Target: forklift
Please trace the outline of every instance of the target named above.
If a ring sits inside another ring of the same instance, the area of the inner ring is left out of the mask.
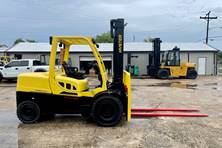
[[[124,118],[129,122],[131,118],[131,88],[130,75],[127,71],[123,71],[124,35],[124,19],[114,19],[110,21],[111,36],[114,40],[113,51],[113,66],[114,64],[112,82],[109,83],[104,63],[98,50],[98,46],[92,37],[74,36],[54,36],[50,37],[51,48],[49,72],[29,73],[23,73],[18,76],[16,92],[17,110],[17,116],[20,121],[28,124],[37,122],[44,117],[54,116],[56,114],[80,114],[92,118],[98,125],[107,127],[116,125]],[[100,84],[94,88],[89,88],[89,82],[83,73],[79,72],[77,67],[73,67],[68,64],[69,54],[69,50],[72,45],[84,45],[90,47],[95,58],[99,69],[98,78]],[[55,69],[55,64],[57,53],[57,48],[61,47],[60,52],[60,60],[62,64],[62,69]]]
[[[149,76],[161,79],[166,79],[171,77],[178,78],[196,79],[197,77],[196,65],[195,63],[183,62],[181,64],[180,59],[180,48],[176,47],[175,47],[171,50],[168,51],[164,53],[162,53],[162,59],[161,61],[161,56],[160,45],[162,41],[161,42],[160,38],[155,38],[150,41],[153,43],[153,50],[151,54],[149,54],[149,64],[147,67],[147,72]]]

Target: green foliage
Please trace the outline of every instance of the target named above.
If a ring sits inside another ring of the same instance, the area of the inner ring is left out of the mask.
[[[101,35],[97,35],[95,39],[96,43],[113,43],[113,38],[111,38],[110,32],[105,32],[107,33],[102,33]]]
[[[26,41],[21,38],[19,38],[15,40],[13,44],[14,45],[15,45],[21,42],[25,42]]]
[[[147,38],[146,39],[145,37],[144,42],[150,43],[148,42],[152,42],[153,38],[149,37]]]
[[[26,39],[26,41],[32,43],[36,43],[38,41],[30,39]]]
[[[28,42],[33,43],[38,42],[36,40],[28,39],[25,40],[21,38],[19,38],[15,40],[13,44],[14,45],[15,45],[22,42]]]
[[[222,51],[219,51],[217,54],[217,59],[218,63],[222,63]]]

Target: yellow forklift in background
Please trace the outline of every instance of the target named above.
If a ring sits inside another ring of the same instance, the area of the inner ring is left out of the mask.
[[[130,121],[131,117],[131,93],[130,74],[123,70],[124,23],[124,19],[115,19],[110,21],[111,29],[111,35],[114,39],[113,60],[113,77],[112,82],[108,81],[105,67],[101,56],[98,50],[98,46],[91,37],[71,36],[54,36],[50,38],[51,48],[49,72],[27,73],[21,74],[18,76],[16,92],[17,106],[17,115],[20,121],[24,123],[35,123],[44,116],[50,116],[56,114],[81,114],[84,116],[90,116],[98,125],[105,126],[113,126],[119,123],[124,116],[126,120]],[[79,72],[77,67],[73,67],[68,64],[70,46],[83,45],[90,47],[95,58],[99,69],[98,78],[101,84],[93,89],[89,88],[89,82],[82,73]],[[62,69],[55,69],[55,64],[58,45],[60,48],[60,60],[62,64]]]
[[[180,61],[180,49],[176,47],[164,53],[162,53],[162,61],[161,58],[160,43],[163,42],[159,39],[161,38],[155,38],[152,40],[153,46],[153,50],[151,54],[149,54],[149,64],[147,67],[147,72],[149,76],[162,79],[166,79],[171,77],[178,78],[196,79],[198,74],[197,73],[196,68],[196,64],[195,63],[183,62]]]

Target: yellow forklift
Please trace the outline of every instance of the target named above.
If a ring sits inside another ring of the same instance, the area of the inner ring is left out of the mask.
[[[29,73],[25,73],[18,76],[16,92],[17,106],[17,115],[20,121],[24,123],[35,123],[45,116],[51,116],[55,114],[81,114],[84,116],[90,116],[98,125],[105,126],[113,126],[119,123],[123,117],[130,122],[131,116],[131,93],[130,74],[123,70],[124,23],[124,19],[114,19],[110,21],[111,29],[111,35],[114,39],[113,56],[113,77],[112,82],[108,81],[105,67],[101,56],[98,50],[98,46],[91,37],[71,36],[54,36],[50,38],[51,48],[49,72]],[[87,78],[83,74],[79,72],[77,67],[73,67],[68,64],[69,56],[69,50],[72,45],[84,45],[90,47],[95,58],[99,69],[98,78],[100,84],[93,89],[89,88],[89,83]],[[60,53],[60,60],[62,64],[62,69],[55,69],[55,64],[57,53],[57,48],[61,46]]]
[[[147,72],[149,76],[161,79],[166,79],[171,77],[178,78],[196,79],[198,74],[197,73],[196,68],[196,64],[195,63],[183,62],[180,61],[180,49],[176,47],[164,53],[162,53],[162,61],[160,57],[161,57],[160,45],[162,41],[161,42],[160,38],[155,38],[153,39],[152,40],[153,46],[153,50],[149,56],[149,64],[147,67]]]

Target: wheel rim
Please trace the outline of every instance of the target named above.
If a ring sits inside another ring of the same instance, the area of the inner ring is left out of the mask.
[[[96,111],[99,118],[104,121],[107,122],[111,121],[116,118],[117,113],[119,109],[118,108],[116,104],[114,103],[105,102],[100,105],[99,106],[97,109],[97,111]]]
[[[168,73],[165,71],[163,71],[161,75],[162,78],[167,78],[168,77]]]
[[[164,72],[163,77],[166,78],[167,78],[167,74],[168,76],[167,72]]]
[[[31,121],[35,120],[38,115],[38,112],[32,107],[28,105],[25,105],[21,110],[21,118],[25,121]]]
[[[191,78],[195,78],[196,76],[197,75],[193,72],[191,76],[193,77]]]
[[[196,73],[192,71],[190,73],[190,78],[195,78],[196,77]]]

